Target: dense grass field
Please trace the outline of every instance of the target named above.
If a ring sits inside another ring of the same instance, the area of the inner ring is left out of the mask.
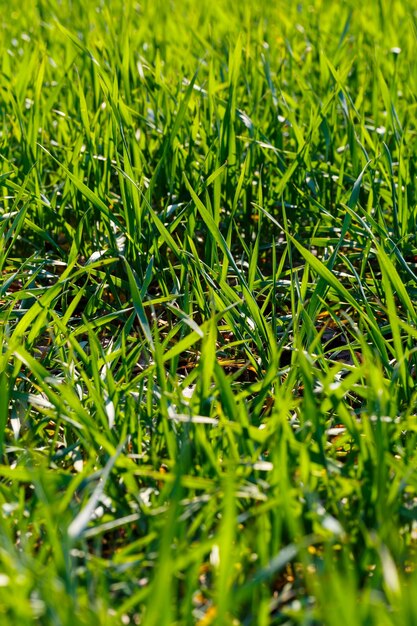
[[[329,1],[204,0],[13,0],[1,2],[0,141],[0,625],[91,626],[269,626],[409,626],[417,624],[417,310],[414,304],[417,293],[417,4],[411,0]]]

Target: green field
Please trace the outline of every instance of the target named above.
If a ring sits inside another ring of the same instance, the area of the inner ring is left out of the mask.
[[[412,0],[329,1],[203,0],[1,0],[0,27],[0,622],[1,626],[111,626],[122,625],[165,626],[415,626],[417,622],[417,196],[417,3]]]

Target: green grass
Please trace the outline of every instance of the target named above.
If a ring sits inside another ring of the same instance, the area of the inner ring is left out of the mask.
[[[412,626],[417,622],[416,567],[417,527],[417,238],[417,67],[415,60],[417,13],[412,0],[277,2],[258,0],[142,0],[44,0],[20,2],[4,2],[0,26],[0,273],[0,620],[2,625],[107,626],[138,624],[145,626],[290,626]]]

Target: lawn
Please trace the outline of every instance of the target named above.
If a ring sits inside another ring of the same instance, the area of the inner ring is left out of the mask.
[[[202,0],[3,0],[0,22],[0,338],[0,622],[2,626],[253,626],[414,626],[417,622],[417,257],[417,7],[413,0],[330,1]]]

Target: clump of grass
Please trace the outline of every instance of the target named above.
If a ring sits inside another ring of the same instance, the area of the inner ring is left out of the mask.
[[[12,1],[9,18],[1,24],[0,213],[0,528],[0,615],[3,624],[103,625],[316,624],[415,624],[417,613],[415,596],[416,440],[416,257],[415,11],[412,3],[324,2],[267,4],[260,0],[200,2],[60,2],[39,0],[19,10]]]

